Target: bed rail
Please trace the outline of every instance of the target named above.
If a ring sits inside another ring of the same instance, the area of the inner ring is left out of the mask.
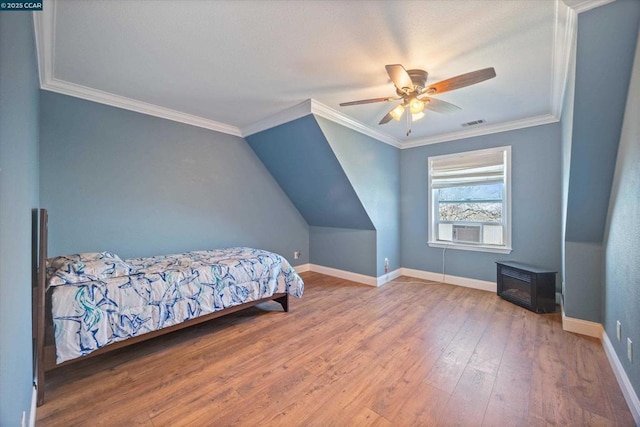
[[[33,294],[33,330],[34,360],[35,378],[37,390],[37,406],[44,404],[44,380],[45,364],[44,360],[45,348],[45,335],[46,327],[45,323],[46,315],[45,305],[46,283],[47,236],[48,234],[48,214],[46,209],[39,209],[38,234],[37,273],[36,285]]]
[[[266,298],[231,307],[192,319],[182,323],[110,344],[79,358],[56,364],[56,354],[52,323],[50,301],[46,294],[46,269],[48,234],[48,214],[46,209],[39,209],[37,253],[37,279],[34,285],[32,294],[33,302],[33,321],[34,373],[37,390],[37,406],[41,406],[45,399],[45,373],[50,370],[137,343],[204,322],[268,301],[276,301],[282,306],[284,311],[288,312],[288,293],[278,293]]]

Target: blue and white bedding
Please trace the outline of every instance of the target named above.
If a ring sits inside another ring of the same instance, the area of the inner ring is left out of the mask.
[[[215,311],[268,297],[276,293],[286,293],[298,297],[302,296],[305,284],[284,257],[267,251],[248,248],[231,248],[218,250],[196,251],[173,255],[122,260],[109,252],[69,255],[48,260],[48,285],[52,288],[52,310],[58,363],[79,357],[112,343],[177,324]]]

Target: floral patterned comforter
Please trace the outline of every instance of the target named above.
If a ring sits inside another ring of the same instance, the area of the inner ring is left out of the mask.
[[[79,357],[112,343],[177,324],[219,310],[285,292],[301,298],[304,288],[304,283],[286,259],[274,253],[253,248],[230,248],[218,250],[196,251],[173,255],[121,260],[116,256],[120,273],[114,274],[113,262],[109,271],[101,270],[98,275],[88,267],[100,261],[91,260],[64,271],[65,280],[55,278],[53,271],[49,271],[49,284],[53,284],[52,307],[58,363]],[[66,277],[77,273],[82,275],[84,281],[75,283]]]

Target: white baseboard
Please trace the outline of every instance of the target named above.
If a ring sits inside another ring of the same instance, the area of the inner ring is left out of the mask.
[[[381,286],[397,277],[404,276],[439,282],[493,292],[496,292],[496,283],[473,279],[419,270],[404,268],[400,268],[377,278],[360,274],[323,266],[311,264],[305,264],[295,267],[297,272],[312,271],[372,286]],[[640,402],[623,367],[614,350],[612,344],[600,323],[587,321],[581,319],[571,318],[565,315],[562,299],[560,297],[563,330],[601,339],[610,364],[613,370],[636,423],[640,426]]]
[[[588,336],[600,339],[608,359],[622,392],[629,407],[636,424],[640,426],[640,401],[620,361],[611,341],[603,327],[600,323],[567,317],[564,310],[564,306],[561,302],[562,320],[563,330]]]
[[[309,271],[311,271],[311,264],[307,263],[308,264],[297,265],[299,266],[294,266],[294,268],[297,273],[301,273]]]
[[[401,276],[401,269],[397,269],[391,272],[385,274],[379,277],[375,277],[333,268],[309,263],[293,267],[297,273],[301,273],[309,271],[315,272],[323,274],[372,286],[379,287]]]
[[[636,425],[640,425],[640,401],[619,359],[611,341],[605,331],[602,332],[602,341],[604,349],[621,389],[635,421]]]
[[[419,270],[400,268],[379,277],[369,276],[338,269],[312,264],[307,264],[295,267],[298,272],[310,271],[315,272],[376,287],[381,286],[394,279],[401,276],[413,277],[428,280],[442,282],[449,284],[477,289],[492,292],[496,292],[496,283],[456,276],[446,275]]]
[[[561,304],[562,318],[562,327],[564,331],[571,332],[596,338],[601,339],[604,331],[602,325],[599,323],[575,318],[567,317],[565,313],[563,304]]]
[[[376,277],[361,274],[319,265],[309,264],[310,268],[309,272],[310,271],[319,273],[339,278],[356,282],[376,287],[378,286],[378,281]]]
[[[34,382],[34,384],[32,388],[32,396],[30,412],[29,417],[29,427],[35,427],[36,414],[37,402],[37,387]]]
[[[404,268],[400,268],[378,277],[370,276],[324,266],[309,263],[300,265],[294,267],[296,272],[300,273],[310,271],[369,285],[379,287],[401,276],[405,276],[418,278],[426,280],[442,282],[449,284],[477,289],[492,292],[496,292],[496,283],[474,279],[450,275],[443,275],[439,273],[434,273],[426,271]]]
[[[401,268],[400,268],[385,274],[377,278],[377,286],[379,287],[401,276]]]
[[[497,292],[497,283],[469,278],[444,274],[406,268],[401,268],[401,275],[411,277],[427,280],[434,281],[481,290],[492,292]]]

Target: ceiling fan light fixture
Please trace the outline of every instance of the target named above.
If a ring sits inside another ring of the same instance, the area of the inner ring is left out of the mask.
[[[424,110],[425,104],[420,100],[414,97],[410,100],[409,104],[409,108],[412,114],[416,115],[420,113]]]
[[[423,112],[419,112],[421,113],[413,114],[412,112],[412,121],[417,121],[425,117],[425,113]]]
[[[368,99],[340,103],[339,106],[347,106],[401,100],[401,104],[396,106],[390,111],[384,115],[378,124],[383,125],[394,119],[399,122],[404,113],[408,110],[406,117],[408,131],[407,136],[411,134],[411,123],[422,119],[426,114],[422,111],[426,109],[440,113],[451,113],[461,109],[455,105],[429,96],[455,90],[482,82],[489,79],[496,77],[495,69],[491,67],[463,74],[426,86],[428,74],[426,71],[417,69],[406,70],[401,64],[392,64],[384,66],[394,86],[397,96]]]
[[[404,106],[401,104],[390,111],[390,115],[397,121],[399,121],[403,114],[405,110]]]

